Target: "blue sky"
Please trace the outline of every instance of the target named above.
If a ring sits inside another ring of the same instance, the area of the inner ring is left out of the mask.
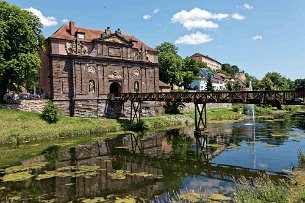
[[[41,16],[45,25],[43,32],[46,37],[56,31],[64,23],[61,21],[74,20],[77,26],[81,26],[104,30],[109,25],[113,31],[119,27],[123,33],[135,35],[147,44],[153,47],[165,41],[176,43],[179,48],[179,54],[183,57],[189,56],[197,52],[210,56],[223,63],[235,64],[240,68],[261,79],[267,72],[276,71],[292,79],[305,78],[305,0],[230,0],[120,0],[22,0],[9,0],[8,2],[30,10]]]

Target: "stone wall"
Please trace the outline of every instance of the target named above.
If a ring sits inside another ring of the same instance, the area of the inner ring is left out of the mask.
[[[207,109],[212,109],[223,108],[230,109],[232,108],[232,104],[230,103],[208,103],[207,105]],[[194,103],[184,103],[185,107],[181,110],[185,112],[189,111],[193,111],[195,110],[195,106]]]
[[[0,108],[3,109],[8,109],[24,111],[29,112],[34,112],[41,113],[46,105],[48,100],[44,99],[42,100],[21,100],[17,102],[19,103],[4,104],[0,104]]]

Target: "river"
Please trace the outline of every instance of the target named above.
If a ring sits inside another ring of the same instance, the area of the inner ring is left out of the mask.
[[[26,166],[7,167],[1,171],[0,196],[1,202],[117,202],[169,202],[180,199],[183,194],[193,193],[204,194],[207,198],[214,194],[221,194],[229,198],[233,195],[236,186],[232,180],[244,177],[248,179],[260,176],[263,172],[267,174],[274,180],[285,179],[299,164],[298,155],[299,151],[305,151],[305,121],[304,112],[292,115],[273,119],[258,119],[254,125],[251,120],[235,123],[209,124],[209,128],[207,145],[203,147],[202,138],[195,139],[192,127],[164,131],[119,135],[118,137],[101,141],[93,141],[86,144],[58,151],[56,147],[50,149],[48,159],[52,164],[45,165],[43,158],[39,157],[28,161]],[[185,199],[181,202],[191,202]]]

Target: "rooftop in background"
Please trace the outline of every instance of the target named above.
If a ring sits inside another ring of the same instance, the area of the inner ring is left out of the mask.
[[[216,60],[206,55],[200,54],[201,53],[196,53],[192,55],[191,58],[197,61],[203,62],[207,64],[207,66],[213,70],[220,70],[222,64]]]
[[[201,68],[200,73],[200,75],[206,78],[210,75],[213,81],[214,80],[219,80],[220,78],[211,71],[207,69],[203,68]]]

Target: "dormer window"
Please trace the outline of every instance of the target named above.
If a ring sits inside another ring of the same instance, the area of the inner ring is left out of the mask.
[[[80,40],[84,40],[85,38],[85,33],[81,32],[77,32],[77,39]]]

